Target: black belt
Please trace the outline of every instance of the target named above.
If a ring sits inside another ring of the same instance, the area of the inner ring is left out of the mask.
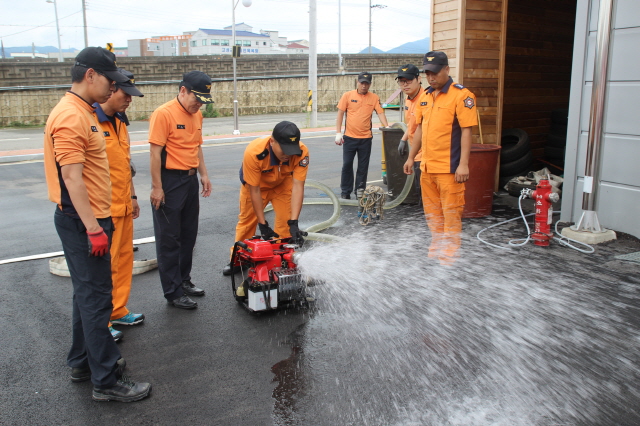
[[[190,175],[195,175],[197,171],[198,170],[194,168],[192,169],[187,170],[167,169],[162,169],[162,172],[171,174],[182,175],[187,175],[192,176]]]

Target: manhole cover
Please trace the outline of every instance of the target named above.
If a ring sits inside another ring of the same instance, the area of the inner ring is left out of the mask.
[[[616,259],[625,260],[640,263],[640,252],[633,252],[635,253],[631,253],[620,255],[615,256]]]

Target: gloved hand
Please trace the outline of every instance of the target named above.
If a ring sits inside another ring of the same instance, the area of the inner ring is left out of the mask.
[[[94,256],[99,257],[103,256],[107,254],[109,250],[109,244],[108,237],[104,231],[102,226],[98,232],[91,233],[87,231],[89,252],[89,256]]]
[[[267,221],[266,220],[264,224],[258,223],[262,239],[264,240],[268,240],[274,238],[279,238],[279,235],[273,231],[273,229],[269,227],[269,225]]]
[[[407,151],[407,140],[405,140],[401,139],[398,146],[398,152],[401,157],[405,155]]]
[[[290,241],[294,244],[301,246],[303,245],[305,241],[303,237],[309,234],[300,230],[298,226],[298,220],[290,220],[286,223],[289,225],[292,240]]]
[[[342,133],[337,133],[335,139],[335,144],[338,145],[342,145],[344,143],[343,138],[343,137]]]

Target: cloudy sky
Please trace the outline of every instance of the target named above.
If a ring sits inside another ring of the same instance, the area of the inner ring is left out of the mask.
[[[162,35],[176,35],[199,28],[220,29],[232,23],[232,0],[182,0],[178,1],[132,0],[126,1],[86,0],[89,45],[103,45],[109,41],[120,47],[127,46],[127,39],[144,38]],[[372,8],[372,45],[385,51],[409,41],[419,40],[428,36],[430,27],[430,0],[371,0],[373,5],[380,4],[386,8]],[[48,45],[57,46],[54,5],[44,0],[1,0],[0,35],[5,47],[29,46],[32,42],[39,46]],[[309,38],[309,0],[252,0],[253,4],[249,7],[244,7],[241,0],[236,9],[236,23],[244,22],[253,27],[254,32],[261,30],[277,30],[290,40]],[[369,0],[342,0],[342,53],[355,53],[367,47],[369,42]],[[57,0],[62,48],[84,48],[82,12],[82,0]],[[338,53],[338,0],[317,0],[318,53]]]

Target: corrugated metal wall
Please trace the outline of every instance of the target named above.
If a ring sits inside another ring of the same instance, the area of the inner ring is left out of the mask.
[[[601,159],[600,190],[596,208],[602,226],[640,237],[640,48],[640,2],[636,0],[614,0],[611,45],[605,111],[603,126],[603,143]],[[562,220],[578,221],[582,212],[582,186],[584,175],[589,124],[589,117],[593,77],[599,0],[579,0],[576,23],[576,33],[573,62],[565,176],[562,216]]]

